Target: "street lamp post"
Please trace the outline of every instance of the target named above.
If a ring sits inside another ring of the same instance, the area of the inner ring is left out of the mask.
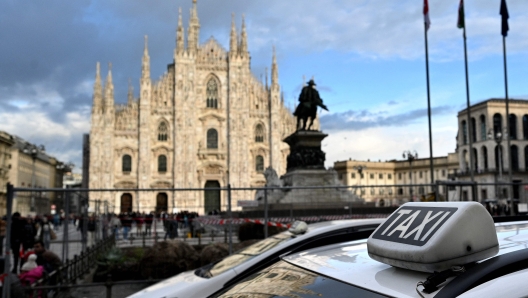
[[[60,177],[56,183],[58,187],[63,188],[69,188],[67,187],[69,186],[64,184],[64,179],[65,173],[71,172],[74,166],[75,165],[71,162],[66,163],[60,162],[59,161],[56,165],[56,169],[60,172]],[[66,196],[63,197],[63,202],[62,206],[66,205],[65,204]]]
[[[358,187],[359,186],[361,186],[361,181],[362,177],[363,173],[362,175],[364,169],[368,167],[365,165],[356,165],[358,166],[353,166],[353,169],[358,171],[359,177]],[[361,194],[362,190],[360,187],[360,196],[361,198]]]
[[[27,143],[23,149],[23,153],[24,153],[31,156],[32,160],[32,183],[31,181],[32,188],[35,188],[36,181],[35,172],[35,168],[36,160],[38,156],[39,153],[45,153],[45,149],[44,145],[40,145],[38,146],[31,144]],[[35,197],[34,192],[32,192],[31,197],[30,206],[30,210],[31,212],[35,212]]]
[[[409,150],[405,151],[404,151],[402,155],[405,160],[406,158],[409,162],[410,166],[410,179],[411,183],[410,192],[411,201],[413,201],[413,187],[412,168],[412,162],[416,159],[418,158],[418,154],[416,151],[412,151]]]
[[[490,129],[488,132],[488,139],[496,141],[498,153],[499,175],[499,181],[502,181],[502,174],[503,170],[502,165],[502,154],[501,143],[503,140],[503,138],[507,137],[507,133],[505,130],[504,133],[500,131],[494,132],[494,129]],[[497,187],[496,190],[496,194],[499,199],[501,197],[501,193]]]

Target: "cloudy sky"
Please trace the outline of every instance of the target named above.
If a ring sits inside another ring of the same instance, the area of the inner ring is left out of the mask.
[[[323,145],[327,155],[327,166],[344,159],[371,160],[399,159],[403,150],[416,150],[421,158],[429,156],[423,15],[421,0],[262,0],[198,0],[198,14],[201,24],[200,41],[204,42],[212,36],[228,49],[231,13],[235,14],[237,26],[240,33],[241,17],[245,13],[253,73],[260,78],[271,65],[272,46],[276,47],[279,66],[279,77],[287,105],[295,105],[303,80],[314,77],[321,95],[331,112],[321,114],[322,131],[329,134]],[[2,0],[0,7],[0,129],[19,136],[36,144],[44,144],[50,154],[64,161],[71,161],[81,168],[82,134],[89,132],[92,89],[96,62],[101,61],[104,74],[107,62],[112,62],[116,102],[126,102],[128,79],[132,81],[137,96],[143,48],[143,36],[148,34],[152,78],[158,78],[172,61],[179,6],[183,11],[183,21],[187,25],[192,0],[92,0],[60,1]],[[433,146],[433,156],[442,156],[454,151],[457,126],[456,115],[466,104],[462,31],[456,27],[458,0],[429,0],[431,24],[429,40]],[[466,17],[471,104],[495,97],[504,97],[504,82],[499,9],[500,1],[466,0]],[[510,98],[528,98],[528,85],[526,81],[528,70],[528,1],[509,0],[510,30],[507,40],[509,88]]]

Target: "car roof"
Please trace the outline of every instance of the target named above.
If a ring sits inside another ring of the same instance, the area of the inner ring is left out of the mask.
[[[415,271],[394,267],[371,259],[368,254],[366,240],[360,240],[351,242],[332,245],[312,249],[284,257],[283,260],[294,265],[330,278],[385,295],[400,297],[419,297],[416,290],[417,283],[426,280],[431,273]],[[501,223],[495,225],[499,242],[499,255],[505,254],[526,248],[528,244],[528,221]],[[434,292],[430,295],[422,293],[424,297],[432,297],[439,292]]]

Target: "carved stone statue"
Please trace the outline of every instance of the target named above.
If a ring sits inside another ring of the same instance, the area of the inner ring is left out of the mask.
[[[328,111],[327,107],[323,104],[323,100],[321,99],[317,90],[312,86],[316,86],[315,81],[311,80],[308,82],[308,86],[304,86],[299,97],[299,104],[296,109],[293,115],[297,117],[297,130],[310,130],[317,113],[317,108],[318,106]],[[310,123],[307,129],[306,125],[309,117],[310,119]],[[302,128],[300,127],[300,123],[301,119],[303,122]]]
[[[266,184],[269,186],[282,186],[281,183],[281,182],[276,171],[271,167],[267,167],[265,171],[264,170],[264,175],[266,179]]]

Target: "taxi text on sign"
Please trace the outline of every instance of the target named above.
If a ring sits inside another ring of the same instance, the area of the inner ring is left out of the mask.
[[[400,209],[391,215],[372,236],[372,238],[411,245],[419,246],[423,246],[456,211],[459,208],[449,207],[413,207],[409,206]]]

